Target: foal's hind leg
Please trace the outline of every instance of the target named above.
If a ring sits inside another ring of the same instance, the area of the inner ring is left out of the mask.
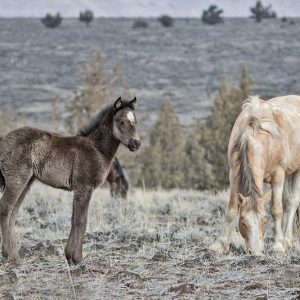
[[[8,258],[12,260],[19,260],[19,256],[16,249],[15,237],[13,236],[14,232],[14,228],[12,232],[10,221],[12,212],[14,207],[17,202],[23,191],[26,187],[29,179],[26,180],[18,178],[14,178],[16,179],[12,182],[6,179],[6,186],[3,194],[0,200],[0,221],[2,236],[2,252],[3,258]]]
[[[66,257],[69,263],[69,264],[74,263],[76,264],[81,262],[82,258],[82,247],[84,234],[86,229],[88,210],[90,199],[92,195],[94,189],[85,187],[86,188],[79,189],[74,191],[73,209],[72,218],[72,225],[71,230],[65,250]]]
[[[14,256],[18,256],[18,254],[16,244],[16,237],[15,228],[16,218],[20,207],[33,181],[32,178],[22,192],[13,208],[10,218],[9,223],[11,234],[12,246],[13,244],[13,250]]]

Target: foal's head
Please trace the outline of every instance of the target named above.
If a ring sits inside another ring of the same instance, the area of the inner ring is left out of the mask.
[[[136,97],[130,101],[122,100],[121,97],[115,101],[114,106],[113,130],[113,133],[116,139],[120,141],[124,146],[128,147],[131,151],[135,151],[139,149],[141,142],[139,137],[136,131],[136,127],[137,121],[134,112],[136,104]]]
[[[264,237],[266,225],[267,220],[265,211],[264,206],[269,200],[271,196],[271,192],[267,192],[263,197],[257,199],[255,205],[250,197],[245,197],[239,194],[240,206],[239,223],[239,229],[242,236],[245,240],[247,248],[251,254],[257,255],[261,255],[264,250]]]

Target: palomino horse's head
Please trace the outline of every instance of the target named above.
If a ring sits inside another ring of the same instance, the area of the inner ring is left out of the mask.
[[[267,220],[265,211],[264,206],[269,200],[271,196],[271,192],[267,192],[265,195],[260,198],[256,199],[255,205],[250,197],[245,197],[240,194],[239,193],[240,207],[239,221],[238,223],[240,232],[246,243],[246,246],[250,253],[256,255],[261,255],[264,250],[264,237],[266,225]]]
[[[124,146],[128,147],[131,151],[135,151],[139,149],[141,142],[139,137],[136,131],[136,127],[137,121],[134,112],[136,104],[136,97],[130,101],[122,100],[120,96],[114,103],[114,107],[115,111],[114,110],[113,129],[113,133],[116,139],[120,141]]]

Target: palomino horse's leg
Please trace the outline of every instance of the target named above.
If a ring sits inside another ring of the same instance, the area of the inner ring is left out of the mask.
[[[92,195],[94,188],[86,188],[79,189],[74,191],[73,209],[72,218],[72,225],[71,230],[65,251],[66,257],[70,265],[72,263],[76,264],[81,262],[82,258],[82,247],[84,234],[86,229],[88,210],[90,199]]]
[[[14,232],[11,228],[10,220],[13,209],[16,203],[21,195],[23,191],[26,187],[29,179],[24,180],[20,178],[15,178],[13,182],[8,180],[6,182],[6,186],[3,194],[0,200],[0,220],[2,236],[2,252],[3,258],[8,258],[12,260],[19,261],[19,256],[16,247]]]
[[[282,204],[283,190],[285,179],[285,173],[283,169],[280,169],[275,172],[275,174],[272,179],[271,183],[272,187],[272,196],[271,213],[273,218],[275,222],[275,231],[274,244],[272,248],[272,252],[283,252],[285,251],[284,244],[284,238],[282,228],[283,205]]]
[[[282,226],[282,230],[285,236],[285,234],[287,225],[288,215],[288,207],[290,200],[290,199],[292,196],[292,175],[286,175],[283,191],[282,202],[283,207]]]
[[[290,196],[286,200],[285,198],[286,204],[285,202],[286,208],[286,225],[284,229],[285,238],[285,242],[287,247],[290,248],[292,247],[293,233],[293,226],[295,215],[300,203],[300,171],[296,171],[292,176],[292,186],[290,187],[292,192]]]
[[[238,212],[238,195],[236,191],[234,183],[234,179],[232,177],[232,173],[230,170],[230,198],[227,206],[225,218],[225,224],[223,225],[223,229],[220,235],[220,237],[215,243],[211,245],[210,249],[219,253],[226,252],[228,252],[229,248],[229,245],[233,235],[236,234],[236,219]]]

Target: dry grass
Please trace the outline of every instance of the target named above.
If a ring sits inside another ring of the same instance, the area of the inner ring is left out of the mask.
[[[191,191],[148,191],[136,190],[131,192],[127,200],[111,199],[107,189],[98,190],[95,194],[90,206],[89,221],[84,246],[84,264],[69,268],[63,255],[63,251],[69,231],[72,201],[72,194],[36,184],[32,189],[21,210],[17,225],[22,261],[21,266],[12,266],[5,263],[0,264],[0,283],[1,295],[12,296],[18,299],[162,299],[181,298],[216,299],[231,298],[268,299],[299,298],[299,272],[300,258],[296,252],[278,258],[267,255],[261,258],[245,255],[243,249],[232,246],[229,255],[217,256],[210,252],[208,247],[219,233],[222,225],[225,204],[228,194],[224,192],[214,195]],[[266,238],[270,246],[270,229]]]

